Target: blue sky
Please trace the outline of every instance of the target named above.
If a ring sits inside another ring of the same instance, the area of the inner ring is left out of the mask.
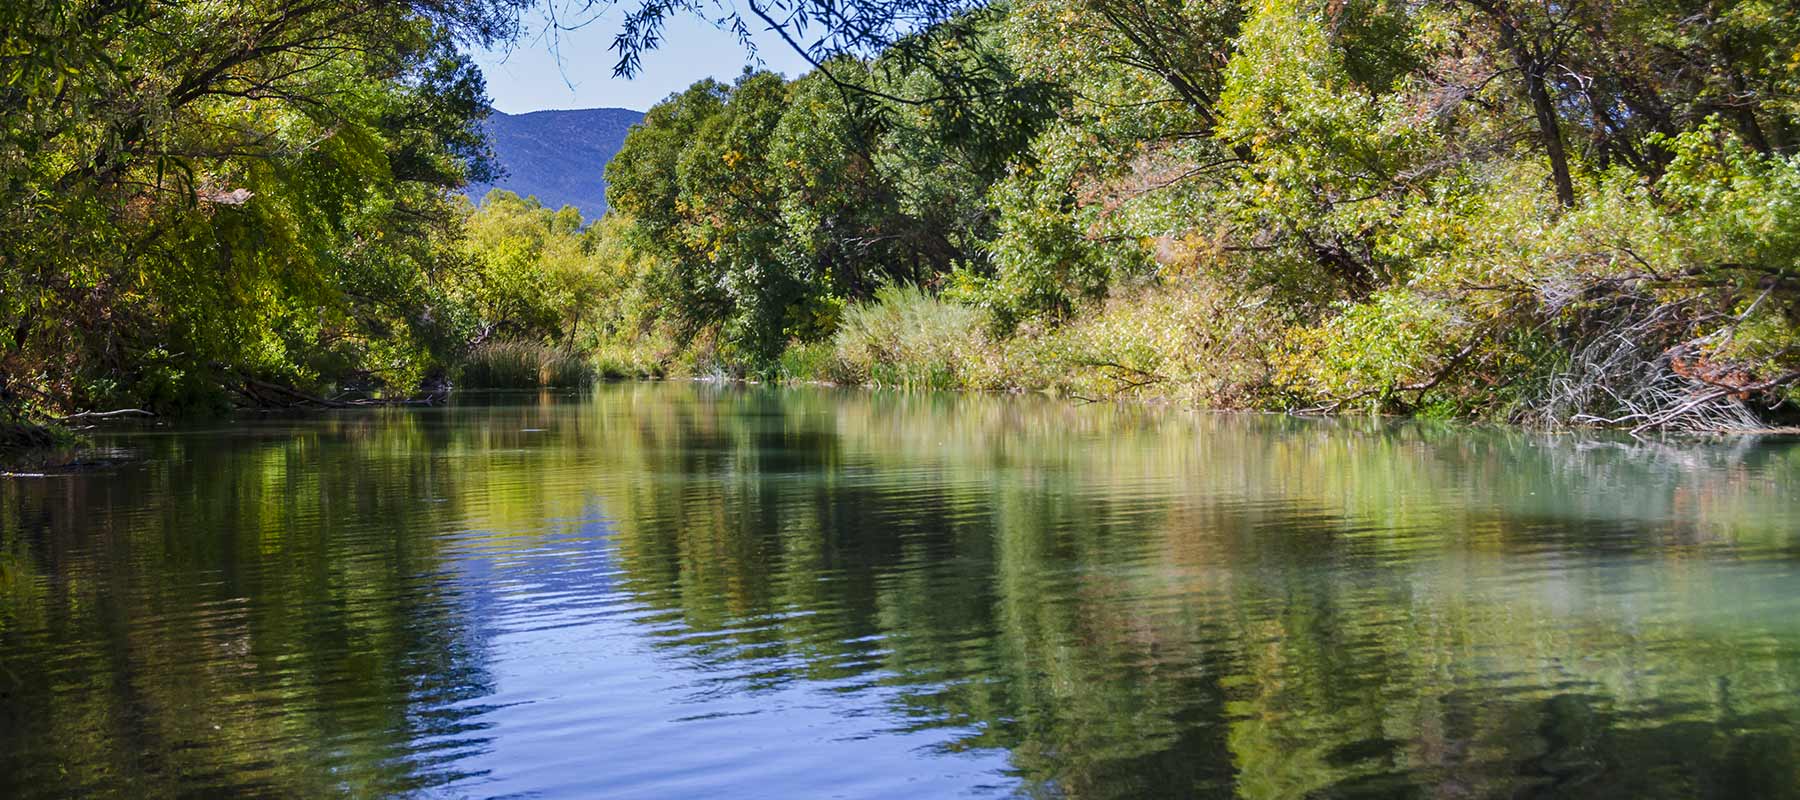
[[[708,76],[728,81],[738,75],[750,57],[731,35],[687,16],[672,20],[665,28],[664,45],[643,57],[643,70],[634,80],[614,79],[610,73],[617,58],[608,48],[623,16],[615,7],[584,28],[560,33],[560,62],[551,52],[552,40],[537,26],[508,51],[477,52],[474,58],[483,70],[494,108],[513,114],[546,109],[617,107],[645,110],[664,97]],[[756,45],[764,66],[794,78],[808,69],[807,63],[771,33],[759,32]]]

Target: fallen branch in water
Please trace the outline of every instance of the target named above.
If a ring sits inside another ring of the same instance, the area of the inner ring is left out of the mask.
[[[1679,406],[1651,417],[1629,431],[1634,434],[1664,425],[1701,406],[1730,396],[1755,394],[1771,390],[1800,380],[1800,370],[1794,370],[1771,379],[1753,384],[1741,386],[1725,386],[1700,395]]]
[[[79,419],[94,419],[130,416],[157,417],[155,413],[143,409],[125,408],[107,411],[88,411],[80,412],[66,416],[53,418],[60,423]]]
[[[1158,373],[1108,360],[1082,360],[1074,362],[1078,366],[1099,369],[1110,369],[1115,371],[1107,377],[1119,385],[1111,392],[1114,398],[1150,385],[1168,382],[1169,378]]]
[[[242,384],[231,387],[258,406],[277,408],[295,408],[309,406],[332,409],[342,409],[409,405],[424,406],[435,405],[443,401],[446,392],[440,390],[429,393],[421,397],[382,399],[365,399],[345,401],[316,396],[285,385],[252,378],[239,374]]]
[[[346,408],[348,404],[330,400],[305,393],[293,388],[240,375],[243,385],[238,391],[259,405],[292,407],[302,405],[314,405],[326,408]],[[268,393],[287,398],[287,403],[270,397]]]

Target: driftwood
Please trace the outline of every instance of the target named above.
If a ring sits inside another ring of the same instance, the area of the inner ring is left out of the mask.
[[[1675,408],[1652,417],[1631,430],[1633,434],[1660,427],[1704,405],[1729,397],[1750,395],[1775,389],[1800,380],[1800,370],[1794,370],[1771,379],[1740,387],[1732,386],[1725,386],[1700,395]]]
[[[81,419],[96,419],[129,416],[156,417],[155,413],[146,410],[131,408],[126,408],[107,411],[86,411],[55,418],[59,422],[64,422]]]

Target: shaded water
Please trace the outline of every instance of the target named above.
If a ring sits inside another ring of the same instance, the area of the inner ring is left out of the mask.
[[[142,460],[93,474],[0,482],[0,796],[847,797],[1035,796],[1050,797],[1796,797],[1800,766],[1800,448],[1783,442],[1658,443],[1367,421],[1188,415],[1018,399],[642,384],[441,409],[373,411],[108,437]]]

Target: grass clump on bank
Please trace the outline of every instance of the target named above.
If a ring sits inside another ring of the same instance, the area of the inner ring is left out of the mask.
[[[1037,391],[1086,399],[1123,398],[1175,400],[1219,407],[1243,407],[1257,404],[1271,389],[1267,355],[1275,345],[1278,328],[1258,316],[1254,307],[1192,280],[1178,286],[1146,287],[1117,296],[1060,325],[1033,322],[1004,332],[979,309],[908,285],[880,289],[872,302],[848,306],[835,334],[826,341],[792,345],[779,360],[779,376],[784,380],[927,390]]]
[[[872,302],[847,307],[831,342],[832,359],[826,363],[817,354],[810,359],[827,368],[816,377],[827,380],[908,389],[963,389],[984,372],[988,353],[983,347],[982,317],[977,309],[945,301],[914,286],[890,286],[878,290]]]
[[[481,345],[471,350],[457,369],[456,384],[464,388],[483,389],[563,388],[585,386],[596,378],[595,368],[580,355],[566,350],[529,342],[495,342]]]

